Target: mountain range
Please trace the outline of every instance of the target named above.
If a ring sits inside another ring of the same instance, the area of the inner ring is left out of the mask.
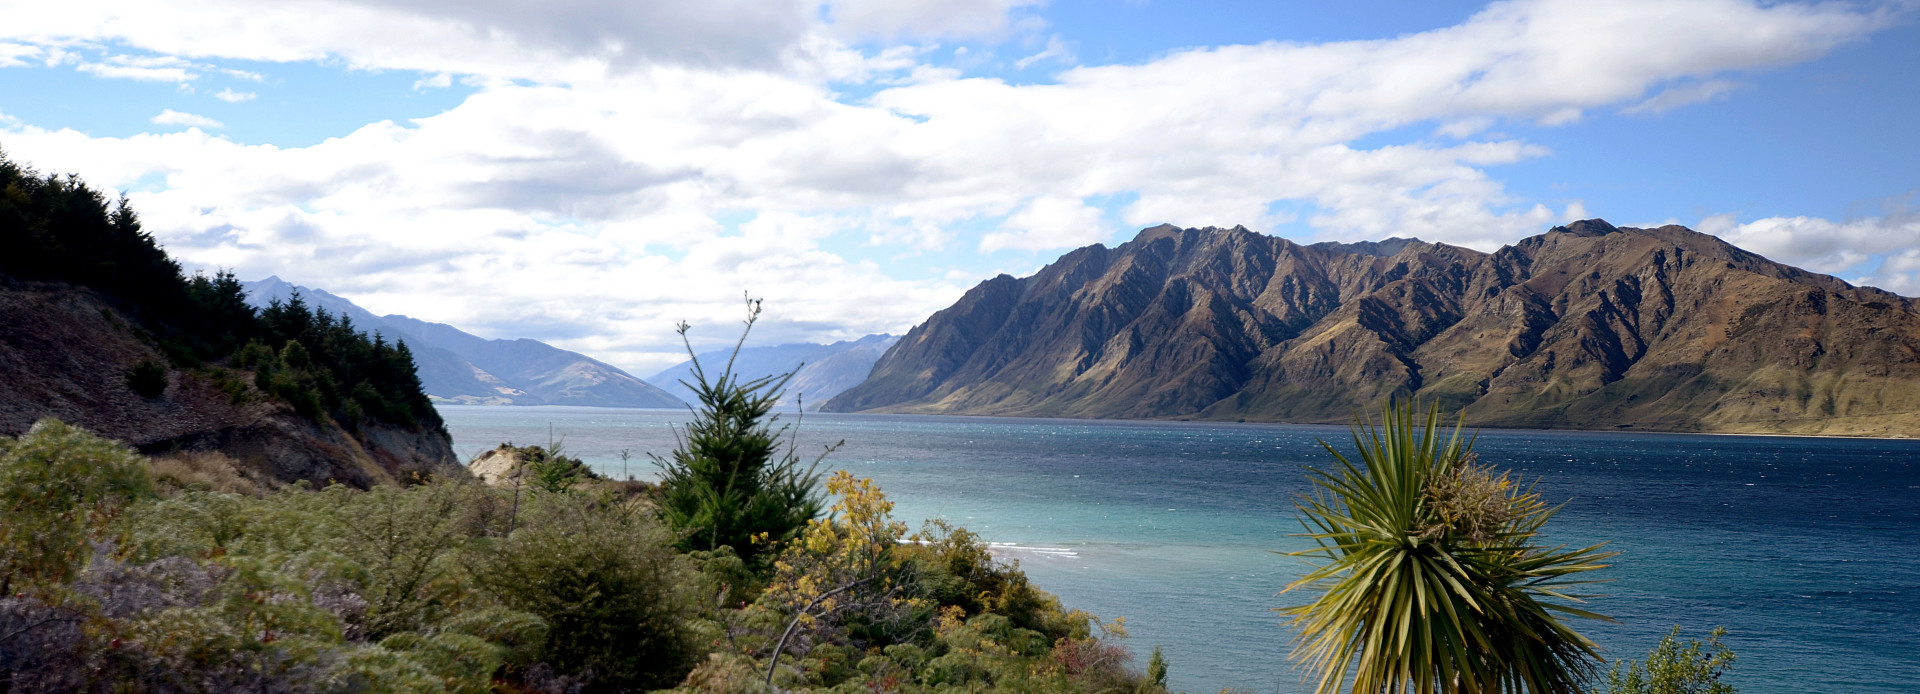
[[[445,324],[427,322],[401,315],[377,316],[346,299],[322,290],[296,286],[275,276],[243,283],[250,303],[262,308],[272,301],[289,301],[296,292],[312,307],[352,319],[357,329],[404,341],[413,353],[424,390],[436,400],[464,404],[521,405],[574,405],[647,408],[682,407],[682,400],[612,365],[532,339],[484,339]]]
[[[736,373],[747,379],[791,373],[781,405],[789,410],[803,404],[810,411],[865,379],[880,356],[898,340],[897,336],[877,334],[854,340],[823,344],[799,343],[742,348],[732,362]],[[697,395],[682,383],[693,381],[693,362],[689,360],[651,376],[649,380],[682,400],[696,403]],[[731,348],[699,354],[698,359],[711,378],[724,368],[733,354]]]
[[[1684,227],[1618,228],[1597,219],[1571,223],[1489,253],[1401,237],[1379,242],[1302,244],[1241,229],[1150,227],[1119,247],[1089,246],[1069,253],[1027,278],[998,275],[908,332],[876,363],[869,379],[825,403],[826,411],[1311,422],[1343,422],[1405,395],[1461,414],[1475,426],[1906,436],[1920,430],[1920,316],[1912,299],[1781,264]]]

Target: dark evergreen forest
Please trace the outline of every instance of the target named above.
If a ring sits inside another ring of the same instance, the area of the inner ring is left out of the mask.
[[[317,421],[326,415],[353,429],[366,419],[404,426],[443,427],[424,392],[407,345],[358,331],[349,319],[314,310],[298,298],[257,311],[247,304],[239,281],[229,272],[185,274],[145,230],[124,196],[113,201],[75,176],[45,175],[13,161],[0,150],[0,287],[16,282],[56,282],[92,288],[131,318],[175,367],[191,369],[222,360],[253,371],[258,389],[290,404],[303,416]]]

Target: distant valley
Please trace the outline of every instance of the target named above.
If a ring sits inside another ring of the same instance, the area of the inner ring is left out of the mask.
[[[568,405],[647,408],[682,407],[682,400],[616,367],[575,352],[560,349],[532,339],[502,340],[481,338],[448,325],[423,321],[402,315],[377,316],[345,299],[322,290],[296,286],[273,276],[262,280],[243,283],[250,303],[263,307],[273,300],[288,301],[296,291],[310,306],[352,319],[356,329],[404,341],[412,350],[425,391],[437,401],[465,404],[508,405]]]
[[[435,401],[479,405],[560,405],[680,409],[698,398],[681,380],[692,381],[692,361],[684,362],[643,379],[587,356],[530,339],[485,339],[447,324],[427,322],[399,314],[380,316],[325,290],[294,285],[275,276],[243,283],[250,303],[262,308],[272,301],[289,301],[297,292],[311,307],[350,318],[357,329],[405,341],[413,353],[424,389]],[[734,363],[735,372],[748,379],[793,372],[781,405],[789,409],[803,403],[811,410],[866,378],[874,363],[899,338],[887,335],[873,335],[830,344],[799,343],[743,348]],[[698,355],[712,376],[727,365],[732,348]]]
[[[1114,249],[1096,245],[1071,252],[1030,277],[988,279],[905,335],[876,365],[869,379],[825,403],[826,411],[1339,423],[1407,394],[1485,426],[1895,436],[1920,434],[1920,316],[1912,299],[1786,266],[1684,227],[1622,228],[1587,219],[1488,253],[1410,239],[1304,245],[1243,229],[1153,227]]]
[[[743,348],[733,362],[736,373],[748,379],[792,372],[794,376],[787,384],[782,406],[791,409],[803,406],[808,410],[815,410],[831,398],[865,380],[876,362],[899,338],[891,335],[869,335],[859,339],[826,344],[800,343]],[[655,374],[648,379],[682,400],[694,402],[698,399],[693,391],[681,383],[693,381],[693,364],[690,360]],[[706,352],[697,356],[711,378],[725,367],[731,354],[731,349]]]

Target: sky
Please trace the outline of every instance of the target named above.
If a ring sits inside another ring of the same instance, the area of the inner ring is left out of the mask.
[[[128,197],[149,231],[186,267],[320,287],[374,310],[448,323],[490,338],[537,338],[648,375],[684,359],[673,325],[686,320],[701,350],[732,341],[748,295],[766,300],[754,343],[822,342],[905,331],[994,274],[1028,275],[1074,247],[1123,243],[1148,225],[1244,227],[1302,242],[1413,237],[1488,251],[1575,219],[1599,217],[1622,226],[1688,225],[1779,261],[1915,297],[1920,286],[1920,3],[1898,1],[1570,0],[1355,2],[1103,0],[716,0],[685,2],[449,0],[141,0],[134,2],[0,0],[0,151],[45,173],[77,174],[96,187]]]

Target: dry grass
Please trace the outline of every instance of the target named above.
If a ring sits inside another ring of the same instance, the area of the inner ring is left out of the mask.
[[[262,474],[245,466],[223,453],[206,451],[189,451],[166,454],[149,458],[149,466],[157,486],[167,492],[195,488],[224,493],[237,493],[260,497],[276,486]]]
[[[639,480],[630,480],[624,481],[611,480],[601,483],[603,487],[611,492],[617,498],[622,500],[643,499],[651,499],[655,485],[647,481]]]

